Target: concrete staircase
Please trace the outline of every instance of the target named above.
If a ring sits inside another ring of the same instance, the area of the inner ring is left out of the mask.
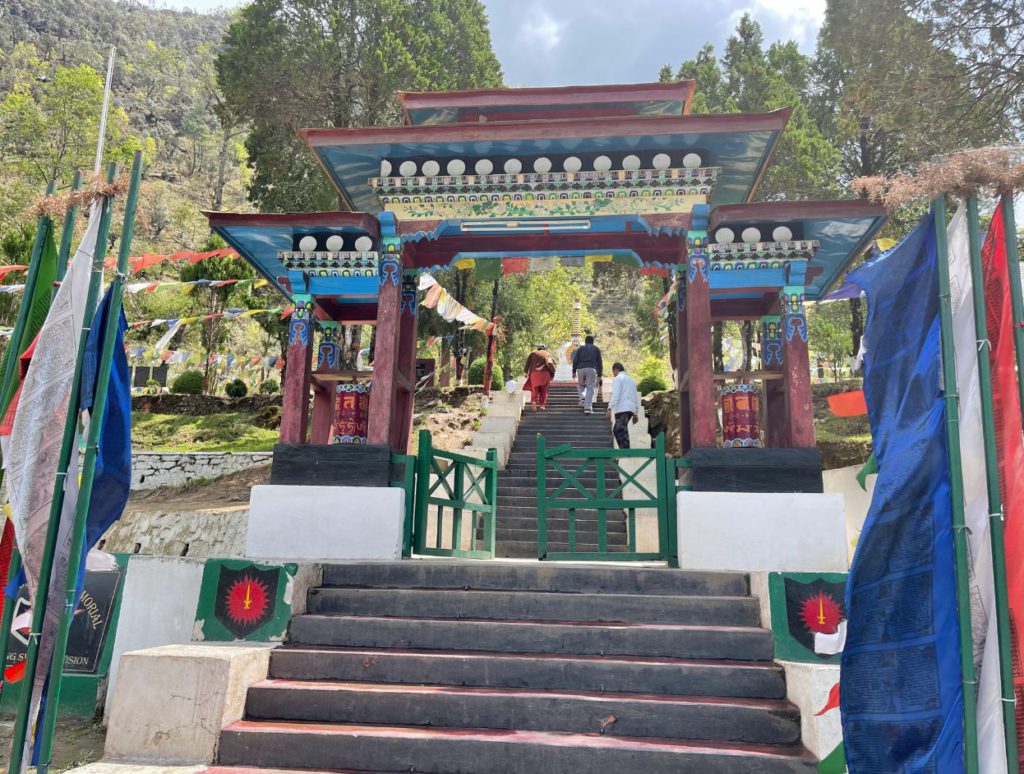
[[[547,411],[533,413],[530,406],[524,411],[507,465],[498,475],[496,529],[496,556],[511,558],[537,558],[537,486],[536,435],[542,432],[549,448],[568,442],[577,448],[610,449],[614,444],[610,425],[604,414],[606,405],[595,400],[594,415],[585,415],[579,406],[576,385],[553,385],[550,390]],[[548,514],[548,547],[550,551],[569,551],[569,510],[550,510]],[[576,510],[577,551],[597,551],[597,510]],[[608,551],[625,551],[627,547],[627,528],[625,512],[608,512]],[[549,464],[547,475],[547,491],[552,494],[565,480]],[[593,466],[577,478],[581,484],[593,493],[597,479]],[[605,475],[606,491],[613,491],[620,483],[618,475],[610,472]],[[570,485],[560,497],[568,498],[582,497],[582,493]],[[580,460],[568,460],[565,466],[571,471],[580,465]]]
[[[433,774],[566,774],[591,771],[654,774],[812,774],[818,765],[800,744],[800,713],[785,700],[784,672],[772,662],[771,634],[758,627],[758,607],[744,576],[621,567],[485,562],[408,561],[391,563],[358,563],[324,568],[323,586],[310,591],[308,612],[292,619],[288,644],[273,653],[269,679],[249,688],[246,717],[222,731],[217,772],[260,769],[348,772],[429,772]]]

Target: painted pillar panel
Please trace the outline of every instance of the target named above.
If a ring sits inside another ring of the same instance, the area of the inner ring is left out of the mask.
[[[411,274],[402,278],[401,307],[397,367],[404,378],[402,383],[397,385],[394,417],[391,443],[393,448],[404,452],[407,449],[412,427],[414,408],[414,395],[418,317],[417,290],[417,277]]]
[[[393,440],[392,427],[398,378],[398,363],[401,314],[402,258],[400,239],[396,236],[385,236],[382,243],[383,251],[379,265],[379,284],[377,325],[373,369],[373,385],[370,396],[369,443],[381,445],[391,444]],[[386,223],[382,220],[382,229]]]
[[[811,448],[815,446],[808,346],[808,333],[803,301],[803,288],[799,286],[786,286],[781,294],[783,337],[783,366],[787,423],[790,446],[797,448]]]
[[[680,263],[680,272],[677,276],[677,312],[676,316],[677,334],[676,339],[677,357],[678,389],[681,455],[686,456],[692,447],[691,440],[690,403],[689,386],[685,379],[689,369],[689,360],[687,326],[686,297],[686,282],[683,270],[685,263]]]
[[[710,297],[709,286],[709,261],[706,249],[707,232],[703,230],[689,230],[687,237],[688,248],[686,282],[686,329],[689,381],[690,438],[693,447],[712,447],[717,445],[716,436],[717,415],[714,398]]]
[[[312,370],[313,316],[314,303],[308,294],[294,293],[295,306],[289,325],[289,335],[284,382],[280,442],[287,444],[299,444],[307,442],[309,390]]]

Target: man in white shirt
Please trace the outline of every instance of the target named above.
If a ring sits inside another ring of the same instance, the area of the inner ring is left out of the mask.
[[[638,417],[640,400],[636,385],[633,379],[626,374],[624,367],[621,363],[615,362],[612,368],[614,376],[607,412],[608,419],[614,417],[614,428],[613,433],[619,448],[626,449],[630,448],[628,425],[631,419],[635,425],[638,421]]]

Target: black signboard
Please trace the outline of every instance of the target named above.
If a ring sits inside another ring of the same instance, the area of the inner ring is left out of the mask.
[[[95,674],[99,667],[117,596],[121,573],[119,569],[110,571],[95,571],[86,573],[84,589],[70,630],[64,670],[66,674]],[[15,605],[12,631],[8,638],[6,665],[11,666],[25,658],[30,611],[28,600],[27,585],[20,588]]]

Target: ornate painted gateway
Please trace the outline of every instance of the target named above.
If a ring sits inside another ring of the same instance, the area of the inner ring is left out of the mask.
[[[760,384],[765,446],[791,450],[784,465],[816,467],[804,303],[820,299],[885,222],[884,208],[862,201],[756,202],[757,189],[791,113],[690,115],[693,82],[399,94],[406,118],[403,126],[356,129],[305,129],[302,134],[351,212],[260,215],[208,213],[210,224],[295,306],[289,339],[281,441],[285,444],[367,443],[406,450],[412,422],[417,322],[416,273],[471,266],[488,277],[500,276],[501,261],[558,262],[577,266],[598,260],[673,271],[677,279],[679,391],[683,453],[700,450],[693,458],[697,488],[701,469],[713,480],[736,455],[768,453],[772,449],[717,449],[715,381]],[[338,408],[339,384],[350,379],[338,370],[337,324],[375,323],[377,332],[366,436],[360,430],[362,418]],[[715,375],[712,366],[712,322],[750,319],[762,325],[763,371]],[[748,428],[730,438],[730,445],[759,446]],[[312,420],[307,416],[310,389],[314,394]],[[349,429],[337,430],[340,415]]]

